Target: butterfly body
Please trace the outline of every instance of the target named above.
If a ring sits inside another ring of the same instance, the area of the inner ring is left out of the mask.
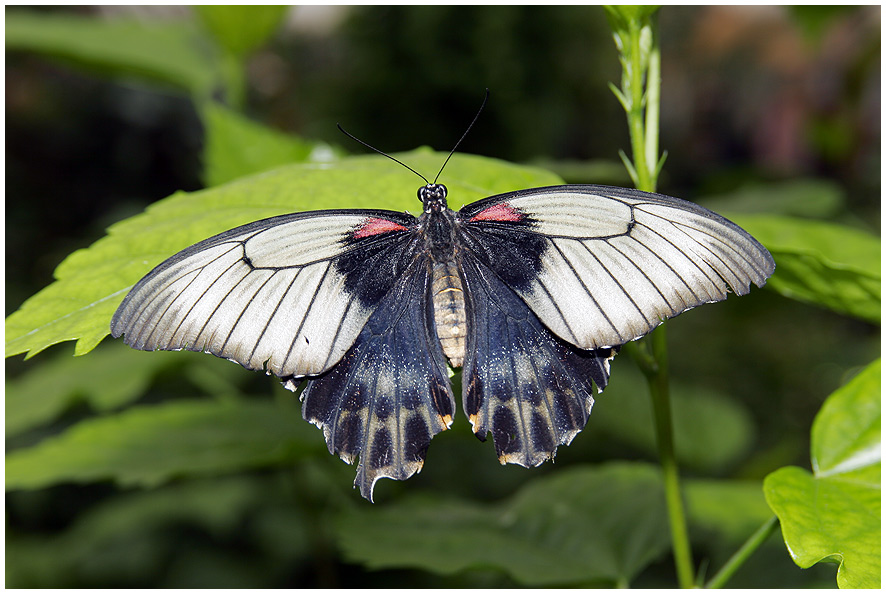
[[[350,463],[359,459],[356,484],[368,500],[379,477],[405,479],[420,470],[432,437],[452,424],[455,404],[446,363],[462,368],[462,403],[476,436],[484,441],[490,432],[500,461],[533,467],[553,457],[558,446],[568,444],[585,426],[597,393],[608,384],[610,361],[620,345],[643,336],[664,320],[700,304],[725,299],[727,292],[748,293],[751,282],[761,287],[775,268],[770,254],[747,233],[729,221],[694,204],[665,196],[602,186],[558,186],[517,191],[483,199],[455,211],[448,208],[446,187],[435,183],[420,187],[421,216],[378,210],[340,210],[297,213],[250,223],[195,244],[156,267],[132,289],[115,314],[110,330],[136,349],[201,350],[280,377],[290,390],[309,380],[302,396],[304,417],[322,429],[329,449]]]
[[[453,367],[461,367],[464,359],[466,343],[466,317],[463,287],[457,266],[452,262],[434,264],[432,271],[433,278],[432,285],[436,330],[444,352]]]
[[[447,190],[442,184],[429,184],[419,189],[418,196],[423,205],[423,213],[418,221],[417,232],[425,238],[426,251],[430,256],[432,296],[436,333],[444,353],[453,367],[461,367],[464,357],[466,331],[465,306],[462,283],[456,260],[456,247],[458,240],[456,233],[456,213],[449,209],[446,200]]]

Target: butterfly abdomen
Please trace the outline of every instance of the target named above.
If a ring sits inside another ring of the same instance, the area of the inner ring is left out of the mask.
[[[466,336],[466,321],[464,296],[462,282],[456,265],[451,262],[439,262],[433,264],[432,290],[436,330],[444,353],[450,361],[453,367],[462,367],[465,352]]]

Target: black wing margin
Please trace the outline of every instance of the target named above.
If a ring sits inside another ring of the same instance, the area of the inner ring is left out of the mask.
[[[454,405],[444,356],[437,336],[429,297],[430,273],[426,258],[417,258],[394,288],[380,303],[351,347],[335,367],[323,375],[310,381],[302,397],[304,418],[322,429],[330,452],[351,463],[360,456],[355,482],[364,497],[371,501],[375,482],[384,477],[402,481],[420,471],[432,437],[451,425]],[[295,389],[296,381],[285,384],[291,389]]]
[[[492,432],[495,447],[501,463],[515,463],[527,467],[534,467],[553,457],[559,445],[567,445],[585,426],[593,404],[594,384],[600,392],[608,382],[609,362],[615,353],[615,349],[582,350],[559,338],[546,328],[525,302],[494,273],[471,254],[463,254],[461,262],[464,278],[469,334],[463,373],[464,407],[478,438],[485,440],[488,432]]]

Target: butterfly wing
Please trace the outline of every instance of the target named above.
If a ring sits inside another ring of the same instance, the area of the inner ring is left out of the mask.
[[[136,284],[118,308],[110,325],[113,337],[124,335],[127,345],[140,350],[202,350],[237,362],[249,369],[266,370],[281,377],[318,374],[333,366],[352,344],[373,312],[421,246],[412,230],[417,219],[401,212],[348,210],[301,213],[271,218],[235,228],[189,247],[160,264]]]
[[[303,416],[323,430],[329,450],[349,463],[359,456],[356,484],[363,496],[371,501],[374,483],[383,476],[403,481],[420,470],[432,436],[448,428],[452,421],[454,404],[444,356],[434,327],[432,303],[428,295],[431,281],[427,257],[417,258],[379,305],[348,352],[329,372],[309,382],[303,396]]]
[[[467,253],[460,258],[465,290],[469,332],[463,376],[464,406],[477,436],[483,441],[490,431],[501,463],[515,463],[528,467],[536,466],[553,457],[558,445],[567,445],[585,426],[594,401],[593,394],[606,386],[609,374],[609,362],[615,353],[614,349],[583,350],[561,339],[544,326],[524,301],[474,255]]]
[[[495,196],[468,205],[459,212],[463,242],[493,272],[513,289],[545,324],[560,337],[581,348],[592,349],[620,345],[645,335],[663,321],[699,304],[724,300],[729,290],[741,295],[748,293],[751,282],[761,287],[776,267],[769,252],[740,227],[718,215],[692,203],[662,195],[604,186],[566,186],[526,190]]]

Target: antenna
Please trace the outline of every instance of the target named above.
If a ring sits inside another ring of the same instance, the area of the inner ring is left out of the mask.
[[[431,183],[422,175],[401,161],[386,153],[372,146],[343,129],[342,125],[337,124],[338,129],[343,133],[352,139],[372,150],[398,163],[414,173],[424,180],[427,185]]]
[[[348,132],[339,124],[337,124],[338,129],[347,136],[368,148],[394,161],[419,176],[428,185],[436,184],[437,180],[448,162],[458,147],[476,122],[485,107],[489,97],[489,91],[488,87],[485,91],[484,100],[469,126],[450,152],[440,169],[433,183],[415,170],[401,161],[390,155],[376,148]]]
[[[485,107],[489,97],[489,91],[488,87],[485,91],[484,100],[469,126],[450,152],[449,155],[435,178],[434,183],[436,182],[446,165],[457,148],[467,135],[479,117]]]

